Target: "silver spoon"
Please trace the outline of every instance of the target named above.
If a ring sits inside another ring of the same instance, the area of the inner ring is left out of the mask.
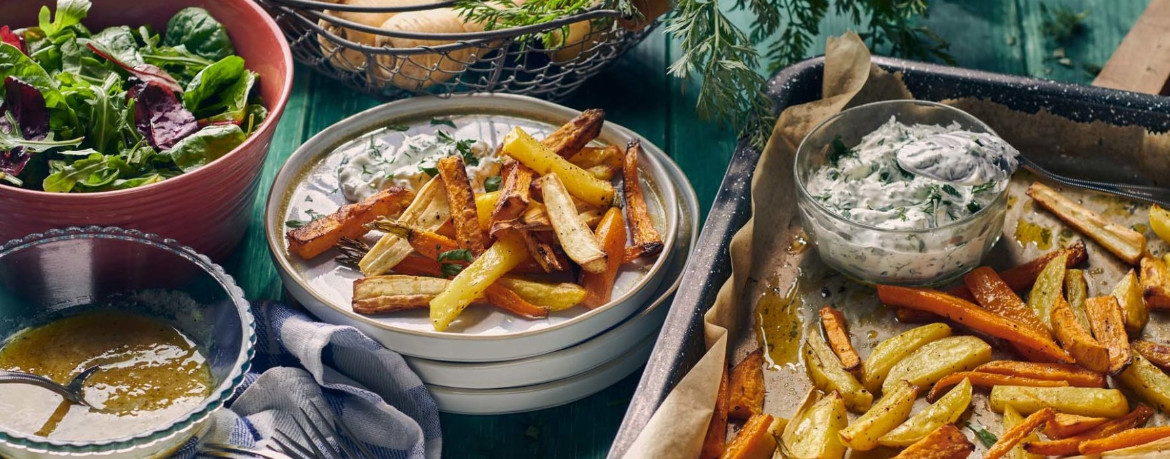
[[[66,385],[59,384],[45,377],[29,373],[0,370],[0,384],[13,383],[29,384],[44,388],[58,394],[71,403],[93,408],[93,406],[84,400],[83,385],[86,380],[101,368],[100,366],[90,366],[77,375]]]

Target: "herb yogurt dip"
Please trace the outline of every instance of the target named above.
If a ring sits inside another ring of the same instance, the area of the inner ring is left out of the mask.
[[[376,137],[371,137],[369,146],[355,155],[344,160],[337,170],[338,183],[346,199],[351,202],[358,202],[389,186],[397,186],[416,190],[432,177],[437,175],[436,162],[445,156],[460,155],[466,165],[468,175],[474,187],[481,188],[484,180],[499,173],[501,162],[485,142],[472,139],[456,139],[445,131],[440,130],[433,134],[421,134],[405,137],[400,146],[395,148]]]

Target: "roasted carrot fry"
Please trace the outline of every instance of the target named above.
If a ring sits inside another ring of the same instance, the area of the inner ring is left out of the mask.
[[[343,238],[357,239],[369,231],[363,226],[380,216],[387,216],[399,213],[414,199],[414,193],[409,190],[397,187],[389,187],[360,202],[343,206],[330,215],[313,221],[302,227],[293,229],[287,232],[286,237],[290,252],[304,259],[311,259],[331,249]]]
[[[738,364],[732,369],[730,381],[730,409],[729,416],[732,418],[745,420],[762,412],[764,397],[763,360],[762,349],[758,349],[749,354]]]
[[[484,292],[485,296],[492,305],[498,308],[509,311],[521,317],[532,319],[538,319],[548,317],[548,309],[534,305],[525,300],[513,291],[498,284],[491,284]]]
[[[715,459],[721,456],[726,446],[726,441],[729,405],[729,375],[725,366],[721,379],[712,415],[700,454],[700,459]]]
[[[583,272],[582,277],[582,285],[587,289],[587,295],[583,303],[586,307],[593,308],[603,305],[609,302],[611,298],[615,279],[622,264],[626,240],[626,229],[621,210],[616,207],[611,207],[597,227],[596,232],[597,239],[601,242],[602,247],[606,254],[607,269],[600,273]]]
[[[1057,440],[1041,441],[1024,444],[1024,449],[1030,453],[1054,456],[1070,455],[1079,453],[1080,444],[1089,440],[1110,436],[1122,431],[1142,425],[1154,414],[1153,410],[1145,405],[1138,405],[1131,412],[1120,418],[1104,422],[1098,426],[1080,434]]]
[[[1110,222],[1093,212],[1065,197],[1053,189],[1039,182],[1034,182],[1026,192],[1037,204],[1053,213],[1064,222],[1097,242],[1124,261],[1135,266],[1146,249],[1146,238],[1142,234],[1127,227]]]
[[[1129,343],[1120,306],[1116,298],[1112,296],[1088,298],[1085,302],[1085,308],[1094,337],[1103,346],[1107,349],[1109,358],[1109,374],[1117,374],[1129,364],[1131,360]]]
[[[407,241],[413,250],[424,257],[437,261],[444,252],[456,251],[460,248],[455,240],[449,237],[433,232],[424,231],[410,227],[389,219],[378,219],[368,225],[370,228],[379,230],[395,236]],[[546,272],[532,260],[525,260],[512,271],[518,274],[536,274]],[[465,266],[468,262],[464,259],[445,259],[443,263]],[[397,265],[394,270],[398,271]],[[442,277],[442,274],[435,274]]]
[[[1015,292],[1021,292],[1029,289],[1036,280],[1039,274],[1048,263],[1057,256],[1066,255],[1066,269],[1083,264],[1087,258],[1087,252],[1084,242],[1079,239],[1064,249],[1052,251],[1035,259],[998,273],[1002,280]],[[947,293],[970,301],[974,299],[964,284],[951,289]]]
[[[1140,262],[1140,283],[1145,304],[1149,309],[1162,310],[1170,309],[1170,271],[1164,261],[1153,257],[1145,257]]]
[[[1067,365],[1061,364],[999,360],[986,363],[975,368],[975,372],[1004,374],[1027,378],[1063,381],[1074,387],[1105,387],[1105,378],[1102,374],[1090,371],[1075,365]]]
[[[829,345],[840,361],[842,368],[849,372],[853,372],[860,369],[861,361],[850,340],[844,315],[838,310],[830,306],[824,306],[819,311],[822,325]]]
[[[583,112],[545,137],[541,142],[558,155],[567,159],[573,156],[599,135],[604,123],[605,111],[598,109],[590,109]]]
[[[1039,379],[1004,374],[988,373],[983,373],[976,371],[952,373],[944,377],[936,383],[928,394],[927,400],[933,402],[939,396],[945,394],[950,387],[960,383],[964,379],[969,378],[971,384],[975,386],[988,387],[999,385],[1005,385],[1039,387],[1062,387],[1069,386],[1069,382],[1063,381]]]
[[[1065,438],[1082,433],[1100,425],[1108,421],[1108,418],[1083,416],[1063,413],[1057,413],[1053,419],[1046,424],[1043,431],[1048,438],[1057,439]]]
[[[964,300],[947,295],[937,290],[919,289],[886,285],[878,285],[877,290],[880,300],[887,304],[922,310],[943,316],[950,320],[986,334],[1007,340],[1034,351],[1038,354],[1059,363],[1072,363],[1073,359],[1068,353],[1061,349],[1048,337],[1035,333],[1025,326],[994,314]]]
[[[720,457],[724,459],[771,459],[777,445],[775,438],[769,430],[774,420],[771,415],[763,414],[755,414],[746,422]]]
[[[1009,452],[1026,437],[1038,428],[1053,419],[1055,412],[1050,408],[1045,408],[1031,414],[1021,422],[1000,436],[998,440],[984,455],[984,459],[999,459]]]
[[[1138,340],[1131,343],[1132,349],[1139,353],[1152,363],[1164,370],[1170,368],[1170,346],[1145,340]]]
[[[944,320],[937,315],[924,311],[903,307],[896,307],[894,310],[896,320],[902,323],[913,324],[922,324]],[[964,287],[963,291],[969,296],[969,292]]]
[[[470,249],[474,255],[482,254],[488,244],[484,233],[484,229],[480,227],[474,195],[462,158],[457,155],[441,158],[436,165],[440,176],[443,180],[444,188],[450,209],[452,222],[455,230],[456,239],[460,247]]]
[[[965,459],[975,450],[975,446],[963,435],[955,425],[947,423],[941,426],[908,447],[898,454],[894,459]]]
[[[988,267],[978,267],[964,277],[964,282],[973,296],[984,308],[996,314],[1031,328],[1037,335],[1049,336],[1048,329],[1040,319],[999,276],[995,271]]]
[[[503,182],[498,200],[491,216],[489,228],[493,234],[502,228],[501,223],[516,221],[528,209],[533,172],[525,166],[515,161],[509,161],[502,170]]]
[[[641,153],[641,147],[639,141],[633,141],[627,147],[623,164],[623,187],[626,211],[633,238],[633,246],[641,249],[641,256],[655,255],[663,249],[663,239],[655,227],[649,213],[645,196],[639,178],[638,157]]]
[[[1063,298],[1058,296],[1055,307],[1052,311],[1052,327],[1057,339],[1061,345],[1076,361],[1081,366],[1092,371],[1103,373],[1110,372],[1110,360],[1108,350],[1090,335],[1088,331],[1081,327],[1070,307]]]
[[[1170,437],[1170,426],[1158,426],[1160,427],[1137,428],[1119,432],[1111,436],[1085,441],[1079,445],[1080,454],[1097,454],[1108,451],[1144,444],[1164,438]]]

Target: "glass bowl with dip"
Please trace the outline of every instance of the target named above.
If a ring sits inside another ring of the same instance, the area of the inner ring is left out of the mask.
[[[0,369],[33,373],[64,383],[89,366],[100,367],[84,384],[84,400],[92,406],[64,403],[61,397],[39,386],[0,383],[0,457],[86,456],[101,457],[167,457],[204,428],[211,416],[239,386],[250,365],[255,340],[254,319],[242,291],[219,265],[175,241],[127,229],[90,227],[47,231],[0,245]]]
[[[848,109],[822,122],[808,134],[797,149],[794,168],[798,204],[804,227],[826,265],[862,283],[913,285],[939,285],[952,280],[977,266],[1001,235],[1006,209],[1006,192],[1011,173],[1015,170],[1017,152],[977,118],[956,108],[928,101],[898,100],[872,103]]]

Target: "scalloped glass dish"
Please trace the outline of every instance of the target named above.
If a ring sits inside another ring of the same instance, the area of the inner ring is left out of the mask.
[[[0,245],[0,337],[6,339],[23,329],[84,312],[115,310],[147,316],[175,327],[194,342],[207,359],[211,372],[212,390],[202,403],[172,420],[134,435],[90,441],[63,441],[11,430],[0,420],[0,456],[23,457],[54,456],[144,457],[170,454],[203,428],[212,413],[219,409],[241,383],[250,366],[256,340],[254,318],[242,291],[220,266],[176,241],[137,231],[111,227],[89,227],[47,231]]]

